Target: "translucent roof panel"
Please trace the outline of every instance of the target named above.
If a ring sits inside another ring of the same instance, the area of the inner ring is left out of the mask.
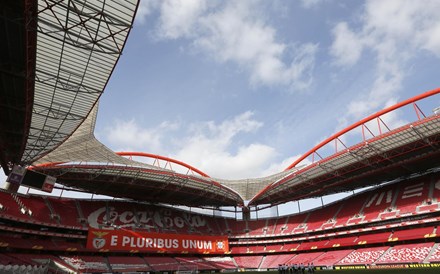
[[[134,0],[121,1],[115,0],[96,0],[80,1],[76,0],[54,1],[47,1],[39,0],[38,7],[36,68],[34,100],[31,124],[28,139],[22,159],[22,163],[31,163],[51,151],[68,138],[86,118],[102,93],[117,61],[121,53],[132,24],[138,1]]]

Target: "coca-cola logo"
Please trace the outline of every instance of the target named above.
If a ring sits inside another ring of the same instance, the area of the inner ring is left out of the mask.
[[[129,210],[120,212],[113,207],[109,207],[108,213],[106,207],[101,207],[89,214],[88,219],[89,225],[94,228],[104,228],[113,229],[111,225],[116,225],[120,227],[132,227],[138,224],[143,228],[150,229],[150,228],[169,229],[179,229],[192,227],[195,228],[201,228],[206,226],[206,221],[204,217],[199,215],[194,215],[183,212],[174,212],[168,209],[150,210],[133,212]]]

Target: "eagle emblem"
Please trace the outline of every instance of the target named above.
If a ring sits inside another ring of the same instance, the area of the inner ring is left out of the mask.
[[[93,247],[96,249],[100,249],[105,246],[106,242],[106,240],[102,237],[108,234],[108,232],[98,232],[94,231],[92,232],[96,237],[93,238],[92,243]]]

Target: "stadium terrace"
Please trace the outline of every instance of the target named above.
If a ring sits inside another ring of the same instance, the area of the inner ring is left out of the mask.
[[[423,102],[439,100],[440,88],[429,90],[372,114],[334,134],[306,152],[282,171],[263,178],[232,180],[216,178],[180,160],[144,152],[129,151],[115,152],[105,146],[94,135],[99,100],[117,64],[129,35],[139,4],[138,0],[82,1],[28,1],[4,0],[0,5],[2,10],[0,36],[2,43],[0,79],[0,165],[8,179],[0,194],[0,273],[88,273],[183,272],[188,273],[251,270],[276,270],[279,265],[312,264],[318,269],[437,268],[440,262],[440,113],[423,109]],[[316,209],[267,218],[257,218],[261,210],[274,208],[288,202],[363,189],[361,192]],[[407,124],[395,127],[384,122],[383,116],[404,110],[413,112],[414,119]],[[54,191],[107,195],[111,199],[86,199],[49,195]],[[354,144],[346,143],[343,138],[356,131],[362,133]],[[19,188],[36,189],[44,194],[20,193]],[[133,156],[148,159],[154,164],[133,160]]]

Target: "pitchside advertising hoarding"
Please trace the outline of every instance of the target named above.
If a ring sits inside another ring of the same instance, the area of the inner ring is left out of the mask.
[[[165,253],[188,253],[211,254],[223,254],[229,251],[229,246],[227,236],[206,236],[192,235],[172,234],[154,233],[135,231],[124,229],[107,230],[95,229],[90,227],[88,233],[87,248],[102,251],[127,251]]]

